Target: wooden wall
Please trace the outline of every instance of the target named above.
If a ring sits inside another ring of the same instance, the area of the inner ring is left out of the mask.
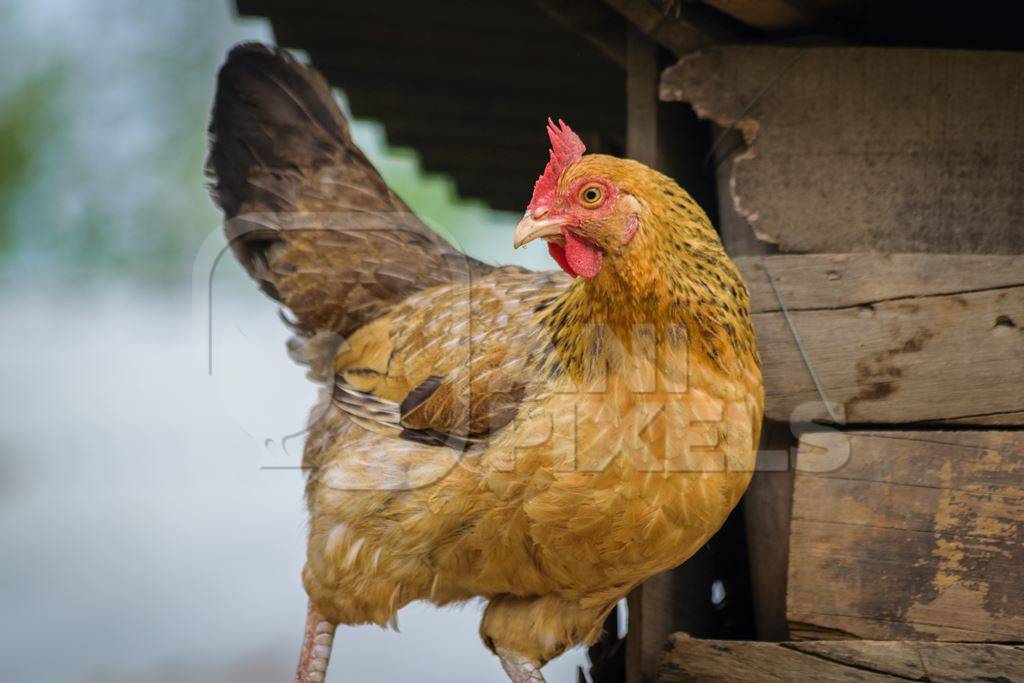
[[[925,646],[922,641],[1024,642],[1023,574],[1024,548],[1024,202],[1024,88],[1019,87],[1024,57],[1015,53],[906,49],[718,47],[685,56],[661,75],[660,98],[688,104],[716,128],[710,156],[716,168],[718,213],[723,239],[748,281],[764,369],[767,419],[758,472],[744,501],[758,637],[783,643],[720,643],[677,637],[660,673],[663,680],[767,680],[764,667],[815,680],[966,680],[973,676],[1021,677],[1022,653],[1018,648],[945,643]]]
[[[790,532],[787,615],[791,638],[858,638],[872,640],[904,639],[994,642],[1024,642],[1024,595],[1020,570],[1024,564],[1024,432],[957,430],[848,431],[804,436],[797,457]]]

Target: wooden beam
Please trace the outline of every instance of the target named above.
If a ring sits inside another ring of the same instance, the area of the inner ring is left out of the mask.
[[[793,638],[911,639],[1008,642],[1024,640],[1024,514],[1024,432],[899,431],[895,432],[830,432],[803,436],[797,458],[790,538],[788,617]]]
[[[1024,679],[1024,648],[1016,645],[918,642],[910,641],[815,641],[772,643],[739,641],[697,640],[678,633],[672,637],[659,678],[664,683],[695,683],[716,682],[775,683],[779,681],[819,681],[824,683],[859,682],[881,683],[912,680],[945,683],[968,681],[1008,681]]]
[[[681,3],[673,2],[662,3],[662,8],[647,0],[603,0],[618,12],[643,34],[675,54],[681,56],[716,43],[737,38],[734,29],[713,13],[698,5],[690,4],[683,8]]]
[[[850,424],[940,423],[1021,425],[1024,400],[1024,260],[1018,256],[885,255],[816,255],[772,256],[735,259],[749,286],[766,387],[766,416],[787,423],[801,409],[802,419],[829,419],[811,373],[816,374],[828,399],[840,409],[839,422]],[[778,299],[768,279],[769,273],[779,287]],[[780,298],[789,311],[789,323],[781,310]],[[794,329],[803,346],[803,353],[795,341]]]
[[[601,0],[536,0],[537,4],[550,16],[564,26],[584,36],[607,57],[615,63],[625,68],[627,62],[626,49],[626,23],[620,14],[614,11]]]

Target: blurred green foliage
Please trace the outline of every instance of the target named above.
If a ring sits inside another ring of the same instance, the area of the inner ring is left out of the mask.
[[[155,285],[187,283],[193,259],[204,239],[219,230],[219,216],[207,197],[202,167],[207,143],[205,131],[216,69],[229,46],[241,40],[270,40],[270,30],[261,20],[240,20],[233,16],[233,3],[186,0],[169,3],[139,3],[128,0],[49,0],[0,10],[0,58],[6,66],[0,75],[0,268],[9,277],[41,276],[75,280],[115,277]],[[477,257],[493,260],[507,256],[507,244],[497,250],[495,237],[511,225],[513,218],[458,199],[447,180],[422,175],[412,153],[387,149],[383,132],[377,124],[355,122],[352,133],[385,177],[415,210]]]
[[[20,192],[29,185],[34,175],[40,172],[38,152],[46,143],[45,136],[56,126],[55,115],[57,111],[56,94],[60,89],[67,70],[62,65],[55,65],[45,71],[34,75],[18,85],[0,101],[0,253],[9,253],[16,245],[17,241],[14,233],[15,209]]]

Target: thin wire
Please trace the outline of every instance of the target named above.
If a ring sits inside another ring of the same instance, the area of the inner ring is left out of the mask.
[[[765,258],[761,257],[762,266],[787,324],[801,356],[810,374],[817,391],[830,417],[835,424],[843,424],[834,411],[831,403],[810,361],[809,357],[796,328],[784,303],[775,280],[769,270]]]
[[[703,166],[708,166],[714,154],[729,133],[735,128],[736,124],[746,116],[757,103],[765,95],[807,54],[808,50],[804,49],[799,51],[781,71],[759,92],[752,98],[740,113],[719,135],[706,155],[703,161]]]

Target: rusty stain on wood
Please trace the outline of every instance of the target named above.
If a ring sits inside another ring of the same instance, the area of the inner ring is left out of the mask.
[[[771,272],[829,400],[842,406],[847,424],[888,424],[936,422],[1019,425],[1024,407],[1024,328],[1017,323],[1024,320],[1024,257],[995,255],[873,254],[837,255],[823,254],[740,257],[735,259],[749,286],[766,384],[766,416],[785,423],[799,410],[827,420],[808,368],[796,346],[764,271]]]
[[[1024,641],[1024,599],[1018,578],[1024,554],[1024,432],[917,431],[835,433],[831,453],[802,441],[797,460],[790,532],[790,560],[787,609],[791,637],[995,641]],[[822,463],[844,461],[841,466],[822,468]]]

